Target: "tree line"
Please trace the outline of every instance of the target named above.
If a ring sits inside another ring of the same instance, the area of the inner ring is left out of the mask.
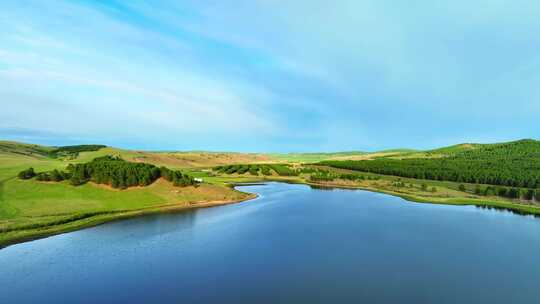
[[[227,165],[214,167],[213,170],[223,174],[244,174],[248,173],[256,176],[260,174],[267,176],[272,175],[272,171],[281,176],[295,176],[299,173],[292,169],[288,165],[282,164],[237,164],[235,165]]]
[[[540,142],[531,140],[525,140],[516,142],[503,144],[488,145],[454,154],[447,157],[437,158],[396,159],[382,158],[371,160],[324,161],[319,164],[333,167],[409,178],[451,181],[463,183],[472,183],[524,188],[540,188]]]
[[[361,174],[348,174],[350,173],[343,174],[331,172],[327,170],[319,169],[311,169],[309,173],[310,173],[309,180],[314,182],[318,182],[333,181],[337,179],[353,181],[375,180],[379,180],[381,178],[377,176],[365,176]]]
[[[540,189],[516,188],[514,187],[510,188],[498,186],[487,186],[475,185],[473,191],[466,189],[465,185],[461,184],[460,183],[459,188],[460,191],[471,192],[477,195],[484,196],[497,196],[510,199],[540,202]]]
[[[64,180],[68,180],[73,186],[81,185],[91,181],[98,184],[106,184],[116,188],[123,189],[135,186],[145,186],[149,185],[161,177],[173,183],[174,186],[187,186],[196,184],[194,178],[177,170],[172,170],[165,167],[157,167],[151,164],[128,162],[118,157],[110,156],[105,156],[96,158],[88,163],[76,164],[71,164],[67,166],[66,171],[52,170],[52,171],[36,173],[33,168],[21,171],[18,176],[22,179],[29,179],[34,177],[40,181],[51,181],[58,182]]]

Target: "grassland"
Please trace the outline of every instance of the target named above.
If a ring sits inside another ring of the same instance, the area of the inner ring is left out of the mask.
[[[540,205],[527,201],[475,194],[475,188],[479,184],[469,183],[408,178],[349,170],[314,164],[324,160],[341,161],[374,161],[380,159],[404,160],[411,159],[434,159],[448,157],[464,151],[479,149],[483,145],[469,144],[459,145],[430,151],[396,150],[368,153],[356,152],[326,153],[263,154],[212,152],[160,152],[134,151],[107,147],[94,151],[78,153],[74,156],[52,158],[47,156],[55,148],[9,142],[0,142],[0,247],[14,243],[91,226],[112,220],[158,212],[165,212],[230,203],[250,199],[253,195],[234,190],[231,186],[237,183],[274,181],[309,184],[314,186],[362,189],[395,195],[411,201],[442,204],[473,205],[506,209],[525,214],[540,214]],[[107,186],[90,183],[75,187],[66,182],[55,183],[16,179],[17,173],[32,166],[37,172],[61,169],[72,163],[84,163],[104,155],[117,155],[128,161],[145,162],[177,169],[204,180],[200,186],[176,188],[162,178],[147,187],[135,187],[124,190],[117,190]],[[255,171],[233,170],[232,174],[213,168],[227,166],[239,167],[252,165],[262,169]],[[311,176],[321,170],[336,177],[329,181],[314,180]],[[364,178],[353,180],[341,177],[360,173]],[[279,175],[283,166],[288,168],[287,174]],[[263,174],[263,167],[272,168],[269,174]]]
[[[368,154],[368,153],[357,151],[351,151],[351,152],[317,153],[277,153],[267,154],[270,159],[276,161],[291,163],[313,163],[325,160],[340,159],[349,159]]]

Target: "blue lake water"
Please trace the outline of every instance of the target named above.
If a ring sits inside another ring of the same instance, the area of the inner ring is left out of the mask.
[[[92,228],[8,247],[0,251],[0,303],[316,303],[540,303],[540,219],[470,206],[449,206],[411,203],[392,196],[356,190],[322,190],[303,185],[270,183],[266,185],[241,186],[241,190],[261,194],[258,199],[244,203],[171,214],[154,215],[110,223]]]

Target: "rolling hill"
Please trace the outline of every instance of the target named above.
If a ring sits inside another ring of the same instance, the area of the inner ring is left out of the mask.
[[[458,145],[425,152],[425,155],[419,157],[399,159],[385,157],[369,160],[324,161],[320,163],[332,167],[389,175],[412,178],[498,185],[517,187],[534,188],[540,187],[540,141],[527,139],[512,142],[493,144],[470,144]]]

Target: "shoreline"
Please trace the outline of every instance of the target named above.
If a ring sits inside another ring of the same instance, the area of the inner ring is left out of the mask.
[[[246,194],[246,197],[235,200],[220,200],[204,202],[191,202],[187,205],[184,203],[180,204],[174,203],[131,210],[122,210],[107,212],[97,212],[93,215],[61,224],[30,229],[22,229],[5,232],[8,237],[4,239],[0,239],[0,250],[18,244],[32,241],[75,231],[93,227],[103,224],[147,215],[171,213],[181,212],[194,209],[214,207],[244,202],[258,198],[259,194],[253,193],[241,192]],[[10,232],[13,236],[9,237]]]
[[[224,205],[240,203],[258,198],[259,194],[240,191],[248,196],[241,199],[225,201],[221,200],[205,202],[191,202],[189,205],[174,203],[132,210],[123,210],[107,212],[98,212],[94,215],[71,221],[62,224],[37,228],[16,230],[6,232],[6,234],[12,233],[15,236],[4,239],[0,239],[0,250],[9,246],[61,234],[93,227],[107,223],[141,216],[164,213],[171,213],[180,212],[192,209],[216,207]],[[258,185],[264,184],[267,182],[278,182],[294,184],[301,184],[314,187],[319,187],[339,189],[360,190],[394,196],[409,202],[444,205],[467,206],[472,206],[501,209],[521,215],[540,216],[540,206],[534,206],[502,201],[496,201],[476,198],[458,197],[439,198],[435,197],[425,197],[370,187],[355,185],[346,185],[335,183],[322,183],[312,182],[295,178],[263,178],[252,182],[228,183],[235,190],[237,186]]]
[[[449,197],[445,198],[441,197],[425,197],[383,189],[354,185],[346,185],[334,183],[320,183],[296,179],[286,179],[266,178],[263,180],[267,181],[282,182],[294,184],[302,184],[310,186],[319,187],[341,189],[360,190],[389,195],[401,198],[408,202],[444,205],[465,206],[490,207],[509,211],[518,214],[523,215],[540,216],[540,206],[521,204],[509,201],[492,200],[486,199],[481,199],[473,197]]]
[[[418,203],[444,205],[465,206],[490,207],[502,209],[523,215],[540,216],[540,206],[527,205],[510,202],[489,200],[487,199],[451,197],[445,198],[429,197],[425,197],[402,193],[389,190],[358,186],[350,186],[335,184],[327,184],[321,183],[305,182],[305,184],[320,187],[336,188],[340,189],[361,190],[368,191],[376,193],[380,193],[397,197],[404,199],[405,201]]]

